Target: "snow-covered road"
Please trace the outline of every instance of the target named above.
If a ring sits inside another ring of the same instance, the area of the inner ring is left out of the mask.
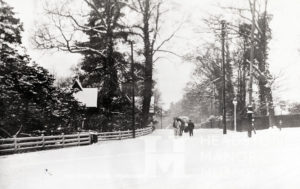
[[[129,188],[174,189],[178,188],[191,189],[199,188],[204,189],[208,188],[215,189],[221,188],[236,189],[261,189],[300,188],[300,128],[291,128],[280,131],[275,129],[260,131],[250,139],[243,133],[229,132],[226,136],[222,135],[222,130],[212,129],[195,130],[194,137],[188,137],[186,133],[182,138],[174,138],[172,130],[157,130],[151,135],[133,139],[118,141],[101,142],[93,145],[12,155],[6,156],[0,156],[0,189],[96,189]]]

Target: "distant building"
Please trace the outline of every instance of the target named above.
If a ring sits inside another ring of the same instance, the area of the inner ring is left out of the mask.
[[[88,108],[96,108],[97,106],[98,93],[98,89],[96,88],[83,88],[79,80],[77,79],[76,79],[72,88],[76,88],[80,90],[73,95],[75,99],[79,102],[80,102]]]

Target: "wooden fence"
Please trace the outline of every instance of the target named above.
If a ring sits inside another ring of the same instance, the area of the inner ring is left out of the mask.
[[[10,138],[0,139],[0,155],[4,154],[13,153],[23,152],[35,150],[40,150],[54,148],[60,148],[72,146],[88,145],[92,143],[92,133],[77,133],[79,134],[66,135],[46,136],[30,137],[14,138]],[[132,131],[117,131],[113,132],[94,133],[98,136],[98,141],[115,140],[119,140],[123,139],[132,138]],[[136,130],[136,137],[137,137],[149,134],[153,131],[151,127],[147,127],[145,128]]]
[[[97,133],[98,139],[98,141],[115,140],[119,140],[131,138],[133,137],[133,134],[131,130],[127,130],[129,131],[123,131],[107,132]],[[151,133],[152,132],[152,128],[150,127],[145,127],[147,128],[139,129],[135,130],[135,136],[137,137],[146,135]]]
[[[0,154],[7,153],[12,153],[28,151],[33,150],[39,150],[51,148],[55,148],[73,146],[86,145],[91,143],[91,138],[89,133],[77,133],[79,134],[66,135],[46,136],[30,137],[14,138],[0,139]]]

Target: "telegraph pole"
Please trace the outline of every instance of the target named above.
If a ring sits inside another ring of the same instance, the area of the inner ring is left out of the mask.
[[[255,12],[256,4],[255,6],[256,0],[254,0],[251,9],[252,16],[251,35],[251,44],[250,57],[249,78],[249,95],[249,103],[247,109],[247,113],[249,121],[248,133],[248,137],[250,137],[252,136],[253,124],[253,116],[254,112],[253,108],[252,99],[253,87],[252,89],[253,83],[253,73],[254,55],[254,39],[255,21]]]
[[[250,66],[249,70],[250,74],[249,83],[249,105],[253,106],[252,105],[252,95],[253,87],[252,89],[253,83],[253,72],[254,56],[254,38],[255,22],[254,24],[255,20],[255,4],[256,0],[254,0],[253,5],[251,12],[252,12],[252,17],[251,34],[251,43],[250,60]]]
[[[133,49],[133,43],[134,42],[130,41],[131,51],[131,71],[132,87],[132,135],[133,133],[132,137],[135,138],[135,91],[134,87],[135,83],[134,78],[134,66]]]
[[[226,24],[225,20],[222,20],[221,22],[221,26],[222,32],[221,30],[222,44],[222,71],[223,87],[222,91],[223,101],[223,134],[227,134],[226,121],[226,89],[226,81],[225,72],[226,74],[225,65],[225,30]]]

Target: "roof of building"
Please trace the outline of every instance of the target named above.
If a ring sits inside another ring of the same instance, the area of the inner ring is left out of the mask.
[[[97,107],[98,91],[98,89],[96,88],[83,88],[79,80],[77,79],[75,79],[74,83],[72,87],[72,88],[76,88],[80,90],[79,91],[73,94],[74,98],[79,102],[80,102],[87,107]]]
[[[75,99],[83,104],[87,107],[97,107],[97,106],[98,88],[82,88],[82,90],[77,92],[73,94]]]
[[[76,88],[82,91],[83,89],[83,88],[79,80],[77,79],[75,79],[74,83],[72,87],[72,88]]]

